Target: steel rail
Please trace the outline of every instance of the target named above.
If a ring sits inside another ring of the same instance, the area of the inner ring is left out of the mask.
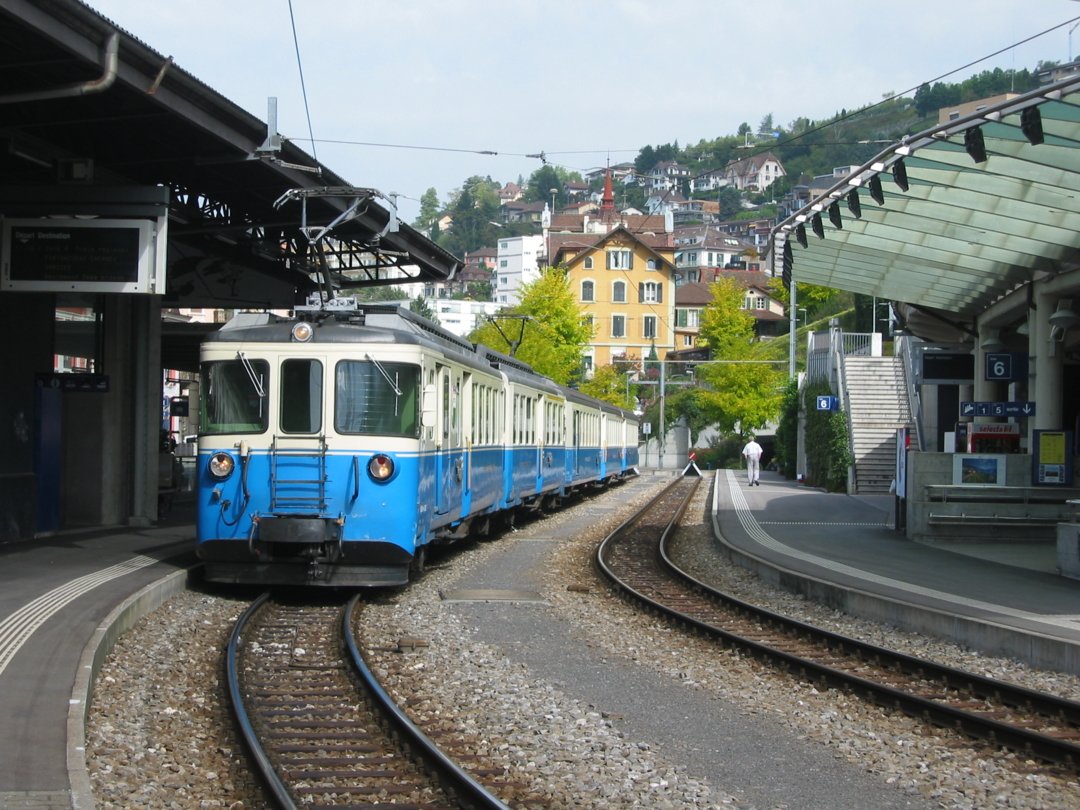
[[[228,640],[225,664],[225,674],[228,694],[240,735],[257,773],[274,804],[280,810],[295,810],[296,805],[272,763],[253,726],[245,707],[239,684],[238,652],[241,638],[251,619],[268,600],[271,594],[267,592],[260,595],[247,609],[233,627]]]
[[[1067,766],[1080,767],[1080,745],[964,710],[839,669],[743,636],[692,616],[642,592],[606,563],[615,541],[634,525],[672,488],[668,488],[599,544],[594,558],[599,568],[616,587],[660,613],[694,627],[730,645],[750,651],[759,658],[775,662],[810,679],[849,689],[873,700],[944,727],[956,728],[968,735]],[[688,497],[664,528],[656,544],[655,563],[664,569],[664,574],[692,594],[793,637],[906,676],[922,678],[981,699],[995,700],[1011,708],[1030,710],[1069,726],[1080,727],[1080,704],[1057,697],[941,665],[834,633],[730,597],[680,570],[672,562],[666,550],[668,538],[689,501]]]
[[[363,686],[401,735],[405,745],[421,758],[443,784],[445,790],[461,802],[463,807],[497,810],[510,810],[510,808],[485,788],[440,749],[408,716],[388,694],[371,671],[357,645],[351,627],[352,616],[360,597],[358,593],[350,599],[344,612],[342,623],[342,634],[352,665]]]

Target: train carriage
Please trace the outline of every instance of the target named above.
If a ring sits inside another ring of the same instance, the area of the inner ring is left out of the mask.
[[[317,306],[297,309],[297,318],[243,314],[204,342],[202,346],[197,528],[197,549],[209,581],[356,586],[402,584],[423,560],[428,544],[487,531],[491,517],[555,502],[577,484],[627,475],[626,431],[613,426],[633,424],[633,448],[636,455],[636,421],[632,415],[554,384],[519,361],[469,343],[402,309],[335,302],[331,312]],[[611,419],[611,435],[600,432],[604,418]]]

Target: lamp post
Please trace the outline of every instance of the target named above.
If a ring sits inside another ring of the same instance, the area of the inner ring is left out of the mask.
[[[878,319],[876,314],[877,310],[877,307],[885,307],[886,311],[889,312],[892,306],[887,302],[883,302],[875,304],[874,317],[875,315],[874,328],[872,331],[877,332],[877,323]]]
[[[555,205],[556,197],[558,190],[557,188],[552,188],[548,190],[551,195],[551,211],[553,215],[555,211]]]

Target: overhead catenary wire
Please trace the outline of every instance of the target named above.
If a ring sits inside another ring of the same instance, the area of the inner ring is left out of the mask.
[[[570,170],[582,171],[581,168],[553,162],[547,158],[558,155],[617,153],[638,153],[641,149],[588,149],[555,151],[543,150],[527,153],[499,149],[451,147],[438,145],[373,142],[348,139],[318,139],[314,137],[292,5],[293,0],[289,0],[289,9],[308,126],[308,138],[286,138],[294,142],[307,140],[311,144],[313,156],[317,158],[315,151],[317,143],[378,148],[405,149],[438,152],[473,154],[484,156],[522,157],[540,159],[544,165],[551,165]],[[760,149],[752,151],[746,157],[754,157],[765,151],[797,142],[819,131],[859,116],[882,105],[913,92],[926,84],[932,84],[1062,28],[1080,22],[1080,15],[1026,37],[930,79],[922,81],[908,89],[891,95],[875,103],[835,118],[785,139],[761,145]],[[690,179],[698,179],[709,172],[702,172]],[[661,198],[661,202],[670,194],[669,190]]]
[[[754,150],[742,160],[751,158],[775,148],[794,143],[815,133],[865,114],[865,113],[916,91],[923,86],[933,84],[958,73],[1073,23],[1080,21],[1080,15],[1019,40],[931,79],[922,81],[913,87],[890,95],[877,102],[858,109],[844,115],[833,118],[815,127],[811,127],[786,139],[764,145],[760,150]],[[695,175],[691,180],[699,179],[714,170],[708,170]],[[667,199],[673,189],[667,189],[661,198],[661,202]]]
[[[315,142],[309,104],[305,81],[298,37],[293,8],[292,0],[288,0],[290,20],[293,37],[304,107],[312,149],[312,156],[318,164]]]

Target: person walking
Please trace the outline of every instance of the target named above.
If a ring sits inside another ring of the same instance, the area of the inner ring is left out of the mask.
[[[760,461],[763,451],[761,445],[757,443],[753,434],[751,434],[748,441],[742,450],[742,454],[746,459],[748,482],[748,486],[760,486],[759,478],[760,470]]]

